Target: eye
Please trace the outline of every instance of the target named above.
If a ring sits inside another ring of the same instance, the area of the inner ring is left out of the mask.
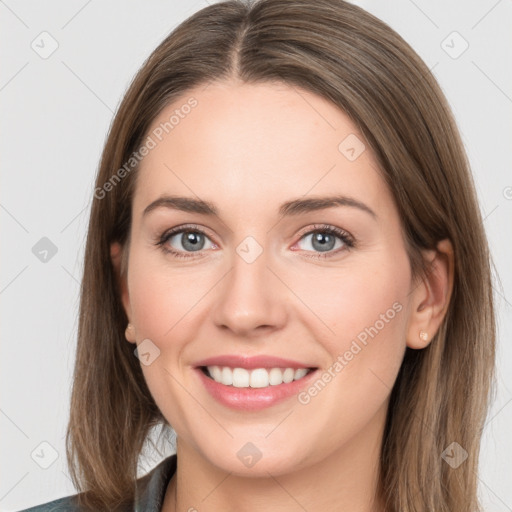
[[[343,230],[334,226],[328,225],[315,225],[313,230],[310,230],[303,235],[300,240],[306,240],[305,246],[301,249],[308,251],[312,250],[321,253],[316,255],[307,257],[322,258],[330,257],[337,254],[341,251],[349,249],[355,246],[355,242],[353,238],[350,234]]]
[[[174,256],[183,258],[194,257],[194,252],[200,252],[209,247],[205,247],[207,239],[213,247],[217,247],[210,240],[204,231],[195,226],[180,226],[164,233],[156,244],[161,247],[164,252],[173,254]]]
[[[200,253],[204,250],[217,247],[200,227],[194,225],[178,226],[170,230],[161,235],[156,245],[161,247],[162,251],[177,258],[191,258],[199,256],[193,253]],[[334,226],[328,225],[314,225],[313,228],[302,235],[299,241],[310,239],[301,249],[310,252],[317,252],[317,254],[309,257],[318,258],[327,258],[354,247],[355,245],[355,239],[347,232]],[[209,241],[211,247],[206,247]]]

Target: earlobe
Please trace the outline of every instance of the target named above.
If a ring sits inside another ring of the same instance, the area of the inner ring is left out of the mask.
[[[130,323],[128,323],[128,324],[125,331],[125,339],[131,343],[136,343],[135,331],[134,326]]]
[[[454,256],[452,243],[446,239],[438,243],[436,251],[429,251],[428,261],[430,265],[429,270],[422,280],[420,284],[415,287],[412,293],[412,306],[407,335],[407,346],[414,349],[423,349],[429,344],[439,328],[447,312],[453,288],[454,270]]]

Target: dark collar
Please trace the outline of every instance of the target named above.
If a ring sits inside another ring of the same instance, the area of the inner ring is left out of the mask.
[[[145,476],[137,480],[137,488],[136,497],[133,510],[136,512],[160,512],[164,499],[168,484],[172,477],[176,471],[177,461],[177,455],[173,454],[162,461]]]

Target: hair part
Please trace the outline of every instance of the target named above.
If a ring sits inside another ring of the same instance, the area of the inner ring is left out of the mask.
[[[252,84],[278,82],[296,86],[329,100],[351,118],[372,150],[399,211],[413,276],[421,281],[428,271],[421,251],[435,248],[440,239],[449,239],[454,247],[455,264],[454,287],[446,317],[432,342],[424,350],[407,350],[391,394],[381,454],[380,485],[388,512],[475,512],[481,510],[477,498],[477,475],[480,440],[494,378],[495,328],[489,251],[467,157],[450,108],[432,73],[406,42],[386,24],[360,8],[342,0],[266,0],[254,1],[231,0],[206,7],[181,23],[149,56],[129,87],[109,130],[95,185],[101,188],[138,148],[161,110],[198,85],[233,79]],[[77,350],[67,437],[67,456],[72,478],[85,508],[109,510],[133,499],[139,455],[152,426],[168,424],[152,398],[132,346],[123,338],[127,320],[120,296],[119,284],[109,257],[111,242],[118,241],[123,247],[121,275],[127,275],[132,202],[137,178],[136,167],[102,198],[93,198],[87,238],[80,302]],[[454,440],[468,452],[468,459],[455,471],[441,457],[441,453]]]

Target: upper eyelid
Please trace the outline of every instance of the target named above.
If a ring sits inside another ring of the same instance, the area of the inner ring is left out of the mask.
[[[310,234],[314,232],[331,231],[335,231],[336,236],[340,236],[341,233],[345,235],[353,240],[353,236],[346,230],[342,228],[333,225],[327,224],[315,224],[312,226],[308,226],[299,230],[299,234],[301,237],[305,235]],[[336,233],[339,231],[340,233]]]
[[[178,234],[188,231],[199,232],[211,238],[211,236],[208,229],[198,225],[190,224],[185,224],[187,225],[178,226],[165,231],[162,233],[161,238],[169,238]]]

